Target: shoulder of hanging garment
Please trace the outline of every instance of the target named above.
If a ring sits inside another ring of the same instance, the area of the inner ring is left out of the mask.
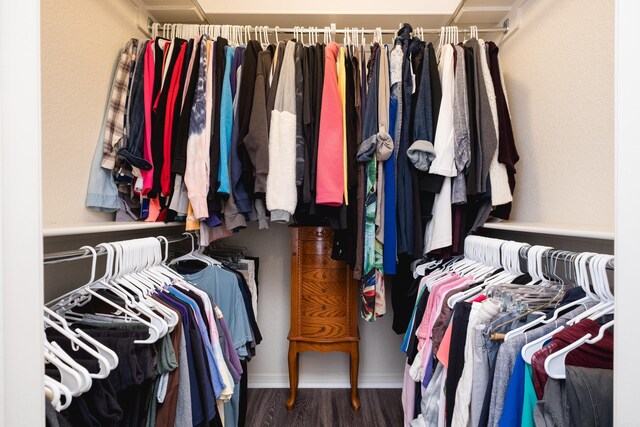
[[[336,59],[339,51],[339,45],[335,42],[331,42],[326,46],[325,51],[325,57],[327,58]]]

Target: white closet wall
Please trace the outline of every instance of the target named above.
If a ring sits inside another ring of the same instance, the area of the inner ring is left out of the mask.
[[[42,89],[43,222],[45,228],[52,226],[79,226],[86,223],[110,221],[113,214],[102,214],[87,210],[84,204],[92,156],[98,140],[109,89],[109,84],[116,59],[119,51],[131,37],[144,38],[143,34],[137,27],[138,12],[133,3],[125,0],[41,0],[41,43]]]
[[[529,0],[519,9],[519,29],[500,46],[500,57],[514,129],[516,143],[521,159],[517,166],[516,189],[511,220],[517,222],[598,226],[613,231],[614,213],[614,2],[610,0],[583,1],[579,0]]]

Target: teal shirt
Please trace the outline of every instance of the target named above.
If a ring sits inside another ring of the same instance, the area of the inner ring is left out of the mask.
[[[525,362],[524,383],[524,392],[522,416],[521,427],[535,427],[534,416],[534,410],[538,401],[533,382],[533,375],[532,366]]]

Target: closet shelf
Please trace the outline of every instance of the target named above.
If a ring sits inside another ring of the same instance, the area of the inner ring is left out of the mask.
[[[180,222],[167,223],[159,222],[100,222],[102,223],[87,224],[79,226],[66,226],[60,227],[56,226],[44,227],[43,232],[43,237],[48,237],[89,234],[122,231],[151,229],[173,227],[179,227],[184,228],[184,223]]]
[[[540,234],[587,238],[605,240],[614,240],[615,236],[615,232],[610,227],[602,226],[584,225],[564,224],[505,222],[486,222],[482,228],[489,229]]]

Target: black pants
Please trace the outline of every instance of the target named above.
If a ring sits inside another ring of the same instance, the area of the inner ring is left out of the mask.
[[[467,329],[471,307],[471,303],[465,302],[457,302],[453,309],[452,322],[451,341],[448,364],[447,377],[445,383],[446,409],[446,416],[447,426],[451,426],[453,413],[455,404],[455,397],[457,386],[461,376],[464,366],[464,354]]]

